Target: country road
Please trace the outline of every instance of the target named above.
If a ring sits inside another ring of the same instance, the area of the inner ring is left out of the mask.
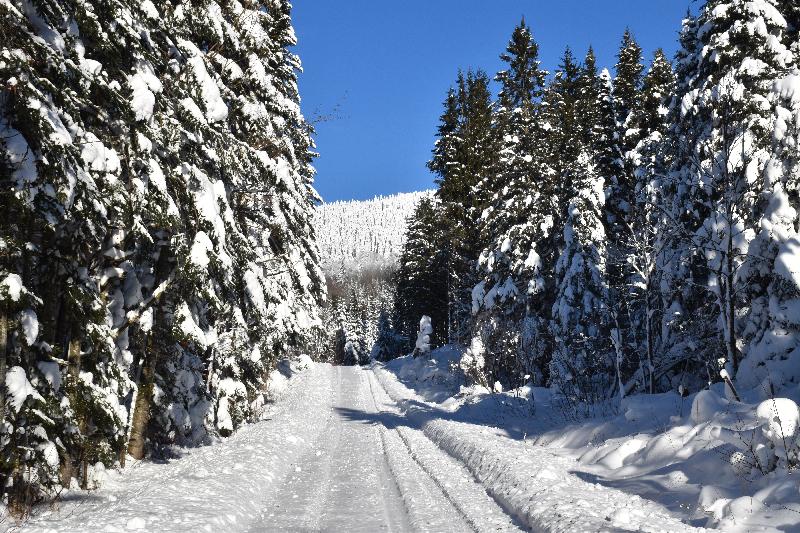
[[[441,450],[407,420],[387,394],[371,369],[316,364],[292,380],[293,385],[263,421],[246,426],[229,438],[209,446],[180,450],[179,456],[163,464],[147,461],[130,464],[123,472],[112,472],[98,491],[70,493],[52,507],[39,509],[28,522],[11,530],[38,532],[136,531],[195,532],[237,531],[264,532],[287,531],[346,531],[351,532],[410,531],[461,532],[472,531],[524,531],[498,505],[462,464]]]
[[[100,531],[229,532],[388,532],[619,531],[659,532],[698,531],[656,503],[592,481],[575,470],[575,461],[513,437],[480,420],[458,416],[424,401],[383,367],[341,367],[314,363],[292,370],[288,388],[257,423],[246,425],[232,436],[198,448],[177,448],[169,460],[132,462],[122,471],[110,471],[97,491],[69,491],[54,506],[40,507],[24,525],[0,523],[0,529],[40,533]]]
[[[357,367],[326,367],[321,368],[322,374],[332,382],[331,389],[334,399],[329,406],[306,406],[310,409],[329,409],[328,419],[310,449],[299,459],[277,491],[268,498],[264,515],[252,528],[252,532],[291,531],[340,531],[363,532],[396,531],[513,531],[518,530],[490,497],[478,487],[472,493],[473,501],[457,501],[437,484],[475,486],[475,480],[454,460],[428,442],[425,448],[411,448],[400,436],[393,403],[385,394],[371,371]],[[491,523],[475,523],[462,513],[461,508],[477,504]],[[448,479],[437,479],[424,470],[423,465],[433,462],[448,464]],[[403,431],[416,431],[418,438],[428,440],[418,431],[405,426]],[[422,464],[414,458],[425,454]]]

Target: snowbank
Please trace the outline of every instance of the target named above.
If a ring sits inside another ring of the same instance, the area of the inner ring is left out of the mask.
[[[800,492],[791,474],[799,458],[800,411],[796,403],[798,392],[787,391],[787,397],[746,404],[727,399],[721,384],[686,399],[675,393],[634,396],[623,400],[618,413],[595,419],[578,420],[553,400],[549,390],[527,387],[496,395],[481,387],[462,388],[458,377],[449,371],[462,351],[449,347],[433,351],[428,359],[403,357],[375,370],[387,391],[441,448],[462,461],[506,509],[534,528],[558,529],[568,522],[571,530],[617,529],[651,531],[684,531],[698,527],[719,528],[726,531],[781,531],[800,527]]]
[[[164,464],[149,462],[132,462],[122,471],[106,472],[103,487],[90,493],[75,490],[63,495],[61,501],[51,508],[38,510],[19,530],[27,532],[144,531],[196,532],[203,531],[247,532],[263,510],[264,498],[286,475],[298,457],[307,452],[329,415],[329,409],[308,410],[303,407],[310,404],[330,406],[333,397],[331,385],[335,381],[326,374],[331,367],[314,365],[306,356],[282,364],[291,370],[290,385],[277,403],[270,406],[262,422],[245,426],[231,437],[206,447],[178,450],[177,457]],[[24,377],[14,373],[14,383],[21,391]],[[16,528],[16,524],[0,522],[0,531]],[[292,414],[299,412],[305,413],[301,419]]]

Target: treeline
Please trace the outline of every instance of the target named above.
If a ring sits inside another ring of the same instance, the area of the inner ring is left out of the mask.
[[[394,305],[394,285],[392,279],[395,268],[391,263],[392,257],[383,257],[387,265],[374,264],[359,268],[346,267],[343,261],[336,272],[326,272],[328,302],[320,311],[321,320],[326,328],[316,331],[316,339],[309,352],[316,360],[347,366],[368,364],[372,359],[386,360],[397,354],[395,344],[386,344],[394,335],[389,319]]]
[[[175,444],[197,444],[213,434],[227,435],[260,412],[267,377],[277,360],[304,346],[308,331],[318,325],[317,309],[325,294],[311,222],[314,203],[311,129],[300,113],[296,79],[299,61],[288,49],[295,44],[288,0],[168,2],[133,1],[14,0],[0,3],[0,340],[0,496],[16,512],[75,483],[91,488],[95,470]]]
[[[598,67],[591,48],[580,62],[568,48],[552,76],[540,67],[538,46],[524,21],[515,29],[502,59],[508,66],[493,79],[499,84],[499,97],[493,98],[491,79],[482,71],[462,73],[447,95],[429,168],[438,176],[436,199],[421,202],[412,220],[397,279],[396,327],[407,339],[415,339],[421,314],[432,316],[435,344],[456,343],[468,347],[460,366],[473,381],[488,386],[515,386],[528,381],[558,388],[566,397],[597,402],[634,393],[698,389],[729,375],[739,388],[761,387],[769,392],[800,379],[797,350],[800,343],[800,237],[797,232],[800,176],[800,5],[793,0],[708,0],[695,15],[688,13],[680,33],[680,50],[672,61],[658,50],[646,68],[641,49],[630,32],[624,34],[613,76]]]
[[[322,204],[315,215],[316,236],[320,251],[320,261],[326,276],[328,300],[320,311],[322,322],[326,327],[318,332],[310,353],[318,360],[343,365],[366,364],[372,359],[386,360],[396,355],[402,348],[391,323],[395,297],[394,276],[405,237],[406,221],[422,198],[430,196],[430,191],[380,196],[362,201],[340,201]]]

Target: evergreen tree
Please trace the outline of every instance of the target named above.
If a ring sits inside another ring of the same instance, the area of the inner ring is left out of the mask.
[[[410,351],[416,338],[420,316],[431,315],[434,327],[432,341],[434,346],[440,346],[448,342],[448,285],[449,281],[447,244],[442,226],[441,205],[432,199],[426,198],[419,203],[408,224],[406,243],[403,248],[397,273],[395,274],[396,292],[394,319],[395,328],[405,339],[405,349]]]
[[[596,171],[607,183],[616,183],[623,170],[621,163],[622,159],[617,135],[610,75],[606,69],[598,73],[594,52],[591,46],[585,58],[579,80],[579,96],[580,104],[577,116],[582,134],[582,140],[589,149],[592,156]]]
[[[508,65],[508,70],[501,71],[495,79],[502,84],[496,121],[502,138],[502,149],[499,162],[497,191],[482,214],[480,221],[480,240],[487,244],[479,258],[479,269],[482,279],[473,290],[473,312],[476,316],[473,335],[481,336],[487,352],[487,371],[492,382],[499,380],[509,386],[518,383],[526,372],[527,361],[520,361],[519,333],[525,314],[527,295],[540,289],[537,279],[540,275],[535,252],[537,241],[541,236],[539,225],[543,215],[540,211],[546,202],[543,196],[551,178],[546,167],[545,135],[539,115],[546,73],[539,68],[538,47],[524,21],[515,29],[506,51],[500,58]]]
[[[402,343],[403,339],[395,330],[391,321],[390,315],[385,308],[381,308],[377,323],[377,338],[371,352],[372,358],[379,361],[388,361],[402,354],[404,347]]]
[[[458,75],[457,106],[452,103],[453,93],[449,93],[439,132],[439,137],[429,168],[438,174],[437,182],[439,186],[437,195],[441,201],[446,229],[448,276],[448,339],[453,342],[466,339],[471,323],[471,292],[476,282],[475,267],[480,251],[478,220],[481,212],[488,202],[496,174],[499,146],[493,114],[493,106],[488,77],[481,71]],[[458,114],[457,127],[451,132],[454,109]]]
[[[576,160],[583,153],[584,147],[577,110],[578,103],[581,98],[581,67],[568,47],[562,57],[561,63],[544,95],[544,109],[543,118],[548,132],[549,164],[555,175],[563,175],[570,164]],[[560,182],[563,190],[569,190],[570,184]]]
[[[628,392],[637,386],[642,390],[654,393],[654,375],[660,343],[660,324],[663,311],[661,307],[659,257],[664,238],[660,233],[659,220],[663,206],[663,196],[657,185],[659,181],[658,173],[668,165],[664,141],[668,128],[667,118],[669,102],[674,94],[675,78],[671,64],[661,50],[657,50],[649,70],[644,78],[641,105],[632,120],[642,133],[643,137],[632,154],[632,161],[635,166],[635,198],[626,245],[628,255],[625,260],[630,270],[620,293],[625,302],[624,307],[627,312],[626,328],[619,330],[617,334],[623,354],[623,366]],[[628,347],[636,347],[638,354],[629,352]]]
[[[614,116],[616,123],[615,137],[617,145],[616,150],[621,159],[618,163],[618,170],[613,177],[614,181],[609,182],[608,215],[607,215],[611,252],[623,258],[626,254],[623,242],[628,231],[629,219],[634,201],[635,182],[633,165],[630,160],[630,152],[635,148],[643,135],[634,122],[641,105],[641,86],[644,67],[642,63],[642,51],[629,30],[625,30],[619,51],[612,93]],[[625,277],[625,272],[614,272],[614,284],[619,284],[621,279]]]
[[[0,221],[3,284],[21,283],[20,295],[4,295],[0,326],[11,330],[4,347],[0,373],[9,371],[35,388],[36,414],[20,417],[27,404],[2,402],[3,428],[37,437],[39,443],[2,440],[2,486],[15,504],[25,504],[75,477],[87,488],[94,463],[124,463],[126,451],[137,458],[160,444],[201,442],[209,433],[227,434],[251,416],[277,358],[301,345],[324,293],[310,218],[314,203],[311,132],[299,112],[296,79],[298,59],[287,50],[295,44],[288,1],[272,0],[247,6],[225,3],[162,5],[116,0],[97,8],[70,0],[47,0],[33,4],[7,3],[0,7],[4,37],[0,74],[14,86],[0,97],[0,172],[11,209]],[[22,476],[30,460],[50,469],[35,478]]]
[[[583,152],[578,159],[570,163],[569,173],[570,193],[563,232],[564,246],[556,266],[557,295],[552,310],[555,350],[551,364],[551,380],[565,394],[578,396],[581,400],[594,401],[608,397],[614,384],[614,375],[610,358],[607,307],[608,292],[605,267],[605,233],[602,219],[604,196],[604,183],[596,174],[589,155]]]
[[[636,113],[640,106],[641,83],[644,72],[644,67],[642,61],[642,49],[635,40],[630,30],[626,29],[624,33],[617,57],[618,61],[615,68],[616,74],[613,85],[614,106],[618,124],[621,142],[624,148],[632,148],[636,143],[636,131],[629,131],[629,126],[635,126],[627,121]]]
[[[743,356],[765,338],[770,320],[775,320],[770,304],[788,297],[785,290],[770,296],[768,287],[779,287],[769,266],[781,246],[783,231],[769,232],[776,216],[783,220],[789,217],[786,209],[775,210],[785,196],[786,175],[773,154],[775,112],[770,102],[775,79],[788,68],[791,55],[781,43],[787,25],[771,0],[755,6],[739,0],[708,2],[696,19],[685,22],[677,68],[678,78],[677,98],[671,118],[675,125],[671,134],[673,187],[666,189],[672,209],[669,220],[684,238],[674,240],[670,248],[666,287],[671,288],[665,320],[670,329],[669,346],[675,359],[688,341],[694,344],[693,354],[703,357],[712,377],[717,376],[718,360],[724,362],[730,375],[737,373]],[[705,316],[717,316],[718,320],[697,320]],[[790,338],[783,340],[781,346],[793,343]]]

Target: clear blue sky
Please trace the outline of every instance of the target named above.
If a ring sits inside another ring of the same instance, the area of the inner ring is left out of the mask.
[[[460,68],[482,68],[492,77],[502,65],[498,57],[505,47],[515,26],[524,15],[539,45],[543,67],[553,72],[567,44],[581,59],[590,44],[595,48],[601,66],[613,67],[623,30],[630,26],[649,61],[655,48],[663,47],[671,57],[677,48],[677,33],[691,0],[294,0],[293,19],[299,42],[295,52],[299,54],[305,68],[299,79],[303,111],[310,121],[317,116],[334,115],[332,119],[316,124],[318,150],[316,187],[326,201],[370,198],[375,195],[426,189],[433,185],[433,177],[426,168],[444,98]]]

